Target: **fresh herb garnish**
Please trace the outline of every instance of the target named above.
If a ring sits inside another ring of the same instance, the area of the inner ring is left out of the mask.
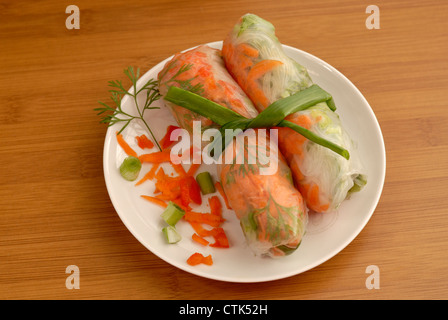
[[[199,83],[192,85],[192,81],[197,77],[192,77],[188,79],[182,80],[178,79],[178,76],[185,72],[190,70],[194,65],[190,63],[181,65],[178,71],[169,79],[165,81],[159,83],[159,87],[165,85],[169,87],[174,84],[177,84],[181,89],[189,91],[196,94],[200,95],[204,92],[203,84]],[[163,79],[170,70],[175,67],[177,62],[174,59],[169,65],[165,67],[161,74],[159,75],[159,79]]]
[[[139,68],[135,71],[133,67],[129,67],[123,71],[132,83],[132,90],[126,90],[120,80],[110,81],[107,83],[112,89],[109,90],[114,106],[110,106],[104,102],[98,101],[102,106],[93,110],[98,111],[97,115],[104,115],[100,122],[101,123],[105,123],[111,126],[117,123],[125,123],[117,133],[121,133],[134,119],[138,119],[142,121],[148,130],[153,140],[161,152],[162,150],[151,129],[143,117],[146,110],[154,109],[158,109],[160,108],[151,106],[153,102],[160,99],[161,95],[158,89],[158,82],[153,79],[148,80],[144,85],[137,89],[137,82],[140,76],[140,70]],[[133,115],[123,110],[121,103],[125,94],[133,98],[138,115]],[[140,108],[137,97],[140,93],[146,91],[146,99],[144,105]]]

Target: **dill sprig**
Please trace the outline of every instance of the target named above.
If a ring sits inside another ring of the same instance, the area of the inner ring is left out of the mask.
[[[174,84],[177,84],[180,88],[191,92],[200,95],[204,92],[203,85],[204,84],[198,83],[192,86],[192,82],[197,76],[187,79],[183,80],[177,79],[179,75],[189,70],[194,66],[190,63],[181,65],[177,72],[169,79],[163,82],[159,83],[159,86],[165,85],[169,87]],[[169,65],[165,67],[161,74],[160,73],[159,79],[163,79],[168,72],[174,67],[176,66],[177,61],[173,60]]]
[[[150,127],[144,119],[144,114],[146,110],[159,109],[159,107],[151,107],[152,103],[160,99],[161,95],[158,89],[158,84],[157,80],[153,79],[148,80],[143,86],[137,89],[137,82],[140,76],[140,70],[138,67],[135,71],[132,66],[125,69],[124,72],[127,77],[132,82],[132,90],[131,92],[124,88],[122,81],[118,80],[108,82],[108,86],[112,88],[109,90],[114,106],[111,106],[103,102],[98,101],[102,106],[93,110],[98,111],[97,115],[103,115],[99,123],[105,123],[111,126],[120,123],[124,123],[118,133],[121,133],[133,120],[138,119],[142,121],[148,130],[159,150],[162,150]],[[134,101],[138,115],[133,115],[127,112],[122,109],[122,100],[125,95],[130,96]],[[142,91],[146,91],[146,99],[144,105],[140,108],[137,97]]]

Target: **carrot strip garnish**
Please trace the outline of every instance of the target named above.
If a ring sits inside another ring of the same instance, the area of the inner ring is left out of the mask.
[[[118,144],[120,145],[125,152],[127,154],[130,156],[138,157],[137,153],[132,149],[124,139],[122,135],[123,134],[121,134],[117,132],[116,136]]]
[[[239,49],[241,49],[243,54],[244,53],[246,56],[253,57],[258,57],[259,53],[258,50],[251,46],[245,43],[242,43],[238,45]]]
[[[160,163],[166,162],[170,162],[171,161],[170,156],[170,150],[165,150],[167,151],[155,152],[153,153],[140,155],[138,158],[139,158],[141,162]]]
[[[225,202],[227,209],[231,209],[231,208],[228,201],[227,197],[222,187],[221,183],[217,181],[216,183],[215,181],[215,187],[223,198]]]
[[[214,215],[221,217],[222,217],[222,205],[220,200],[217,196],[213,196],[208,199],[211,210],[211,214]]]
[[[167,207],[167,203],[166,202],[155,197],[145,195],[141,195],[142,198],[149,201],[153,203],[161,206],[165,208]]]
[[[140,148],[143,149],[147,148],[150,149],[154,147],[154,143],[150,140],[149,139],[146,135],[142,134],[144,135],[138,136],[136,136],[137,143]]]
[[[187,263],[192,266],[195,266],[202,263],[208,265],[212,265],[213,263],[213,261],[211,255],[209,255],[206,257],[204,257],[201,253],[197,253],[197,252],[193,254],[187,259]]]
[[[174,164],[172,161],[171,164],[176,172],[180,175],[179,176],[183,177],[187,176],[187,173],[183,167],[182,164],[178,163],[180,164]]]
[[[187,176],[182,179],[181,179],[179,183],[181,200],[184,205],[187,206],[192,202],[198,204],[202,204],[202,200],[200,188],[196,180],[191,176]]]
[[[207,246],[209,243],[210,242],[198,235],[199,234],[194,233],[192,236],[192,239],[196,242],[202,245]]]
[[[275,60],[271,60],[267,59],[259,62],[252,67],[252,68],[249,72],[247,77],[247,81],[250,83],[254,81],[273,69],[283,64],[281,61]]]
[[[166,134],[164,136],[159,142],[163,150],[168,148],[176,142],[174,139],[172,142],[171,138],[171,134],[174,130],[179,129],[181,129],[177,126],[169,125],[167,128]]]
[[[202,164],[194,164],[193,162],[187,172],[187,175],[191,176],[195,176],[194,175],[200,166]]]
[[[194,222],[206,224],[213,227],[219,227],[223,221],[225,220],[220,217],[207,213],[200,213],[192,211],[187,211],[184,216],[184,219],[189,222]]]
[[[213,234],[212,234],[215,240],[215,242],[211,244],[210,243],[210,247],[223,248],[229,248],[229,242],[227,237],[225,233],[223,228],[214,228],[213,230]]]
[[[155,176],[156,171],[158,168],[160,164],[158,163],[154,163],[151,169],[146,173],[142,179],[135,184],[137,186],[141,184],[147,180],[150,180],[154,178]]]

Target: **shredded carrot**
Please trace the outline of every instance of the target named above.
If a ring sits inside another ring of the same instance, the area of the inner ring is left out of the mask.
[[[267,59],[261,61],[254,65],[250,71],[249,72],[247,78],[247,80],[249,83],[254,81],[273,69],[283,64],[281,61],[275,60],[271,60]]]
[[[276,60],[271,60],[267,59],[259,62],[252,67],[247,75],[246,84],[246,89],[251,99],[252,99],[258,108],[260,105],[265,108],[269,105],[269,101],[264,92],[259,86],[256,80],[260,78],[265,74],[278,66],[284,64],[280,61]]]
[[[156,190],[157,192],[161,192],[167,200],[173,200],[179,198],[181,195],[181,190],[179,185],[180,179],[177,177],[171,177],[167,176],[161,177],[159,176],[155,184]],[[160,169],[158,173],[161,171]]]
[[[171,201],[178,205],[181,208],[185,211],[188,212],[186,211],[190,211],[192,210],[190,206],[188,205],[189,206],[184,206],[182,203],[181,199],[180,198],[176,198],[176,199],[169,200]]]
[[[193,162],[187,172],[187,175],[191,176],[195,176],[194,175],[197,171],[201,164],[194,164]]]
[[[227,197],[224,191],[220,182],[218,181],[215,182],[215,187],[223,198],[225,202],[227,209],[231,209],[231,208],[228,201]]]
[[[153,203],[161,206],[165,208],[167,207],[167,203],[164,201],[152,196],[142,195],[141,196],[142,198],[149,201]]]
[[[308,198],[307,196],[310,205],[315,207],[319,205],[319,188],[317,184],[313,184],[309,190],[308,191]]]
[[[200,253],[197,252],[193,254],[187,259],[187,263],[192,266],[195,266],[202,263],[208,265],[213,265],[213,262],[211,254],[205,257]]]
[[[259,110],[265,109],[269,104],[269,100],[266,96],[263,90],[258,85],[256,82],[252,82],[248,84],[248,88],[247,90],[250,97],[254,102],[254,103]]]
[[[117,132],[116,136],[118,144],[120,145],[125,152],[127,154],[130,156],[138,157],[137,153],[132,149],[124,139],[122,135]]]
[[[311,210],[318,212],[323,212],[327,211],[329,207],[329,203],[322,203],[320,199],[319,192],[319,188],[317,184],[301,183],[299,185],[299,190],[302,195],[306,199],[307,205]]]
[[[202,204],[202,198],[200,188],[198,183],[193,176],[184,176],[179,182],[180,191],[180,195],[182,202],[185,206],[187,206],[192,202],[198,204]]]
[[[204,228],[202,224],[198,222],[188,221],[188,223],[192,226],[194,230],[199,236],[204,237],[211,236],[213,233],[213,229],[209,230]]]
[[[165,150],[167,151],[155,152],[153,153],[140,155],[138,158],[139,158],[141,162],[160,163],[166,162],[170,162],[171,161],[170,156],[170,150]]]
[[[140,136],[136,136],[137,143],[140,148],[143,149],[147,148],[150,149],[154,147],[154,143],[145,135],[144,134]]]
[[[186,172],[181,163],[178,164],[174,164],[172,161],[171,164],[174,169],[179,175],[179,176],[183,177],[187,176],[187,172]]]
[[[209,241],[200,236],[196,233],[195,232],[192,236],[192,239],[198,243],[202,245],[207,246],[209,243]]]
[[[242,43],[238,45],[238,48],[241,49],[242,53],[243,53],[247,56],[252,57],[258,57],[259,53],[258,50],[251,46],[245,43]]]
[[[155,174],[157,170],[158,169],[160,164],[158,163],[154,163],[151,169],[146,173],[142,179],[135,184],[137,186],[148,180],[152,180],[155,176]]]
[[[214,215],[221,217],[222,217],[222,205],[220,200],[217,196],[213,196],[208,199],[211,210],[211,214]]]
[[[211,244],[210,243],[210,247],[223,248],[229,248],[229,242],[227,237],[225,233],[223,228],[218,227],[213,229],[213,234],[212,234],[215,240],[215,242]]]
[[[187,211],[183,217],[186,221],[190,222],[194,222],[206,224],[213,227],[219,227],[224,220],[223,218],[207,213],[200,213],[192,211]]]
[[[159,142],[162,148],[162,149],[166,149],[170,147],[170,146],[174,144],[175,140],[171,140],[171,135],[174,130],[179,129],[181,128],[177,127],[179,126],[169,125],[164,136]]]

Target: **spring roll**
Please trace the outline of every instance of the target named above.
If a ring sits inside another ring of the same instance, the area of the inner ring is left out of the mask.
[[[295,250],[300,244],[305,231],[307,219],[307,209],[301,195],[292,182],[291,172],[279,150],[276,144],[271,144],[268,136],[264,139],[259,139],[261,130],[254,130],[256,140],[248,139],[244,148],[240,149],[236,141],[229,144],[223,152],[223,161],[218,166],[218,174],[230,205],[235,212],[238,218],[247,243],[255,255],[275,257],[287,255]],[[248,118],[254,118],[258,113],[251,101],[225,68],[220,50],[214,49],[207,46],[200,46],[186,52],[176,54],[164,67],[158,75],[159,89],[163,97],[167,93],[169,86],[177,86],[197,93]],[[203,127],[209,128],[218,126],[208,119],[186,109],[164,100],[170,110],[180,126],[192,132],[193,120],[200,120]],[[260,171],[267,164],[260,160],[257,152],[248,154],[260,147],[265,149],[269,156],[277,160],[277,170],[268,174],[264,174]],[[224,156],[230,147],[233,157],[229,163]],[[234,161],[236,156],[241,154],[242,149],[243,161]],[[256,160],[251,164],[247,159],[252,155]]]
[[[366,183],[366,178],[354,143],[344,128],[338,115],[327,107],[325,103],[320,103],[306,110],[292,114],[285,119],[293,122],[346,149],[350,154],[351,159],[347,160],[328,149],[311,142],[290,128],[279,128],[278,135],[279,148],[290,166],[295,184],[305,199],[308,207],[313,211],[320,212],[329,212],[338,208],[343,201],[353,192],[360,191]],[[275,34],[275,29],[272,24],[253,14],[247,14],[241,17],[224,41],[222,52],[226,67],[231,74],[246,93],[260,112],[276,101],[289,96],[311,86],[313,82],[306,68],[287,56]]]

